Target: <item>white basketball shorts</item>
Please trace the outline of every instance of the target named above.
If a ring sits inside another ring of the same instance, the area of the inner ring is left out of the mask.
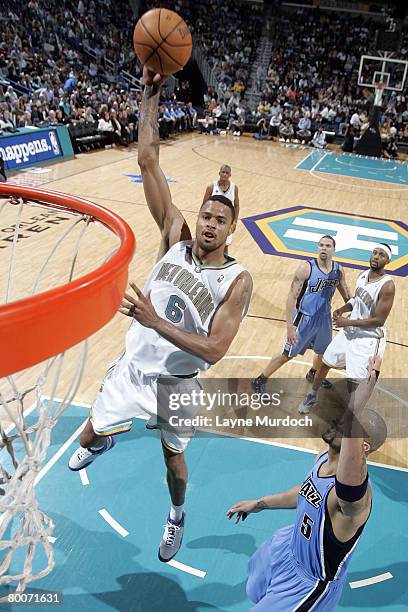
[[[98,435],[105,436],[122,433],[130,430],[132,426],[132,419],[145,414],[151,417],[157,416],[157,385],[158,377],[149,376],[130,366],[125,354],[109,368],[91,409],[91,420],[94,431]],[[160,429],[162,444],[173,452],[183,452],[194,434],[194,427],[181,428],[177,427],[171,427],[165,425],[156,427]],[[200,384],[196,378],[183,379],[166,375],[163,379],[165,383],[161,387],[161,397],[164,398],[170,381],[171,393],[182,394],[190,394],[194,391],[199,392],[201,388]],[[184,411],[192,418],[197,414],[199,406],[185,406]],[[166,405],[163,410],[163,414],[166,415]]]
[[[368,375],[368,370],[369,358],[377,355],[382,357],[384,353],[386,344],[386,338],[375,338],[365,337],[347,338],[342,328],[333,339],[323,354],[323,362],[330,367],[338,369],[345,369],[348,378],[357,379],[365,379]]]

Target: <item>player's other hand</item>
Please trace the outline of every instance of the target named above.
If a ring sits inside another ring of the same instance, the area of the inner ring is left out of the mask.
[[[296,330],[294,326],[292,325],[291,325],[287,327],[287,341],[291,346],[295,345],[296,341]]]
[[[333,322],[336,328],[342,328],[348,326],[349,326],[349,319],[346,317],[340,316],[334,317],[334,313],[333,316]]]
[[[154,328],[160,320],[160,319],[155,310],[151,300],[151,291],[148,292],[147,296],[144,296],[140,289],[132,282],[129,283],[134,292],[135,296],[132,295],[126,291],[124,298],[121,303],[119,310],[122,314],[135,318],[143,327]]]
[[[146,86],[153,86],[158,89],[163,82],[164,82],[167,77],[151,70],[147,66],[143,66],[143,81]]]
[[[334,310],[332,315],[334,323],[338,317],[342,315],[342,311],[340,307],[339,309]]]
[[[258,500],[245,500],[239,502],[235,504],[227,511],[226,515],[229,520],[236,514],[234,524],[237,524],[240,520],[245,521],[249,513],[255,513],[260,512],[261,508],[257,508]]]

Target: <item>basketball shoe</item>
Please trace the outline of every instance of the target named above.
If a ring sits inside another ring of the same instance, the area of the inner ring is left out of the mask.
[[[74,452],[69,461],[68,466],[70,470],[74,471],[78,471],[86,467],[92,463],[99,456],[113,448],[115,444],[115,440],[114,436],[108,436],[104,442],[104,444],[101,448],[97,450],[93,450],[89,448],[80,447]]]
[[[164,533],[159,547],[158,556],[159,560],[163,562],[168,562],[176,555],[180,548],[182,543],[184,531],[185,513],[183,512],[181,520],[177,523],[176,523],[170,519],[170,515],[168,515],[166,523],[164,526]]]
[[[315,392],[310,392],[298,407],[298,412],[301,414],[307,414],[309,413],[311,408],[317,403],[317,396]]]

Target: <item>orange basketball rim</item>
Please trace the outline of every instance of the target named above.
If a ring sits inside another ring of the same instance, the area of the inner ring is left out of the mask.
[[[70,212],[79,212],[101,223],[115,234],[121,241],[119,249],[108,261],[93,271],[68,283],[36,295],[0,306],[0,335],[2,348],[0,352],[0,378],[29,367],[64,351],[92,334],[105,325],[117,312],[126,288],[128,277],[128,267],[135,249],[135,238],[129,225],[117,215],[105,208],[84,199],[61,193],[7,184],[0,184],[0,197],[6,198],[11,196],[42,205],[49,209]]]

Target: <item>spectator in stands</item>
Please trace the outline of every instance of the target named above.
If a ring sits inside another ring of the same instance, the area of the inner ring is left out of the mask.
[[[114,128],[110,118],[109,111],[104,111],[103,116],[99,119],[98,126],[98,131],[102,132],[102,134],[106,137],[108,145],[112,145],[114,142]]]
[[[279,134],[279,129],[282,122],[282,115],[280,111],[278,110],[279,111],[272,112],[272,113],[269,124],[269,135],[271,140],[275,140],[275,138],[277,138]]]
[[[256,125],[257,129],[256,133],[253,136],[254,138],[259,140],[263,140],[267,139],[268,133],[267,120],[265,117],[261,117],[263,118],[259,119]]]
[[[195,128],[197,120],[197,112],[195,108],[193,107],[192,102],[188,102],[187,106],[188,114],[190,115],[192,123],[192,128]]]
[[[244,113],[239,115],[238,114],[232,124],[233,135],[236,136],[240,137],[244,131],[245,129],[245,117]]]
[[[290,120],[286,119],[279,129],[280,138],[282,139],[286,142],[291,142],[292,139],[294,135],[294,130]]]
[[[21,115],[18,121],[17,128],[22,128],[33,125],[31,117],[31,113],[29,111],[25,111],[23,115]]]
[[[347,130],[346,132],[344,141],[341,148],[345,152],[349,152],[349,153],[353,152],[354,148],[355,131],[353,126],[350,125]]]
[[[311,120],[307,117],[301,117],[298,124],[298,128],[296,132],[296,138],[301,141],[302,144],[306,144],[310,141],[311,137]]]
[[[327,146],[325,133],[323,131],[322,127],[318,127],[318,128],[314,134],[313,137],[311,144],[316,148],[320,149],[324,149]]]
[[[362,124],[357,109],[355,109],[352,115],[350,120],[350,124],[354,129],[355,135],[357,136],[359,135]]]
[[[3,130],[7,130],[12,131],[16,129],[16,126],[15,121],[12,115],[9,110],[4,110],[2,116],[0,116],[0,129]]]
[[[383,151],[384,153],[384,157],[385,157],[389,159],[398,159],[398,149],[397,144],[395,138],[391,137],[388,141]]]

